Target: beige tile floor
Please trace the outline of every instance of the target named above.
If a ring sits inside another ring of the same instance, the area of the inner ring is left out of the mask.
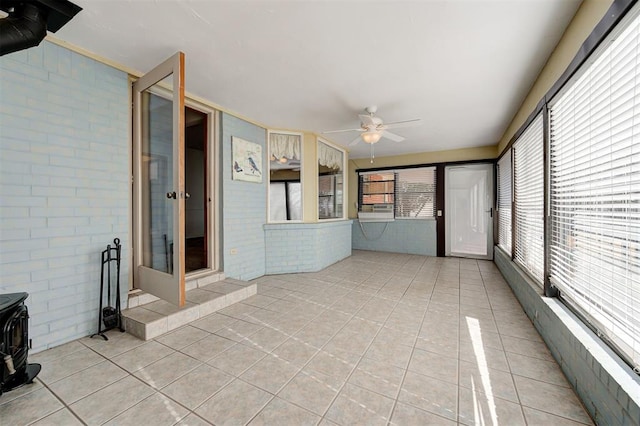
[[[31,356],[29,361],[42,363],[43,370],[35,383],[0,396],[0,424],[69,425],[83,424],[134,425],[337,425],[452,425],[569,425],[592,424],[588,415],[493,263],[485,261],[354,251],[353,256],[318,273],[269,276],[258,279],[258,295],[146,343],[127,334],[109,332],[110,341],[86,338]]]

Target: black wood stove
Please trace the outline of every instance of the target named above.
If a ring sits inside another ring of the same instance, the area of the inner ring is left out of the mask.
[[[12,293],[8,294],[0,294],[0,395],[24,384],[31,383],[40,371],[41,367],[39,364],[27,364],[27,358],[29,346],[28,331],[28,311],[24,301],[28,298],[28,293]]]

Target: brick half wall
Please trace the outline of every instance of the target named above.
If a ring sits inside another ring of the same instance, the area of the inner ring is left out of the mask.
[[[495,262],[516,296],[528,316],[549,348],[570,383],[597,424],[608,425],[640,425],[640,378],[617,356],[581,321],[563,304],[556,298],[542,297],[540,288],[533,284],[523,271],[500,249],[496,247],[494,255]]]

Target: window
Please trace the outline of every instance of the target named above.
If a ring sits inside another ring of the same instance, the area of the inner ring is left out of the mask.
[[[384,206],[384,210],[393,209],[395,197],[395,173],[391,172],[374,172],[370,173],[360,173],[360,211],[373,211],[375,206]]]
[[[388,171],[368,171],[359,173],[359,212],[393,211],[396,218],[435,218],[435,208],[436,176],[435,167],[419,167]]]
[[[318,204],[319,214],[319,219],[342,219],[344,215],[343,211],[344,197],[344,162],[345,156],[344,152],[325,143],[318,141],[319,180]]]
[[[273,132],[269,131],[269,217],[269,222],[294,221],[302,221],[301,163],[302,153],[301,134],[282,132]]]
[[[436,181],[435,176],[435,167],[429,167],[427,168],[415,168],[398,170],[396,173],[396,179],[395,196],[396,194],[395,215],[396,218],[431,218],[435,217],[435,185]]]
[[[511,148],[500,159],[497,164],[498,178],[498,204],[497,208],[498,218],[498,245],[510,255],[512,254],[512,189]]]
[[[550,282],[561,291],[561,296],[575,307],[636,366],[640,365],[640,127],[640,70],[640,21],[635,13],[630,13],[623,23],[606,40],[583,68],[552,101],[550,107]]]
[[[302,198],[301,185],[299,181],[271,181],[269,188],[269,202],[270,222],[289,221],[298,221],[302,220],[301,212]]]
[[[543,118],[541,113],[516,141],[513,146],[514,160],[514,198],[515,220],[515,236],[514,259],[517,263],[530,273],[537,282],[542,285],[544,277],[544,159]]]

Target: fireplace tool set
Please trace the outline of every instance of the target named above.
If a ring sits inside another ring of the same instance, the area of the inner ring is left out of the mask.
[[[109,244],[106,249],[102,253],[102,265],[100,285],[100,304],[98,322],[98,332],[90,336],[101,336],[105,341],[109,338],[103,333],[117,327],[121,332],[125,332],[122,322],[120,296],[120,275],[121,253],[121,246],[119,238],[115,238],[113,247]],[[112,287],[115,287],[115,307],[112,305],[114,301],[112,298]],[[115,280],[112,280],[112,269],[116,268],[114,272]],[[105,283],[106,285],[106,299],[105,298]],[[102,303],[106,301],[106,306]]]

